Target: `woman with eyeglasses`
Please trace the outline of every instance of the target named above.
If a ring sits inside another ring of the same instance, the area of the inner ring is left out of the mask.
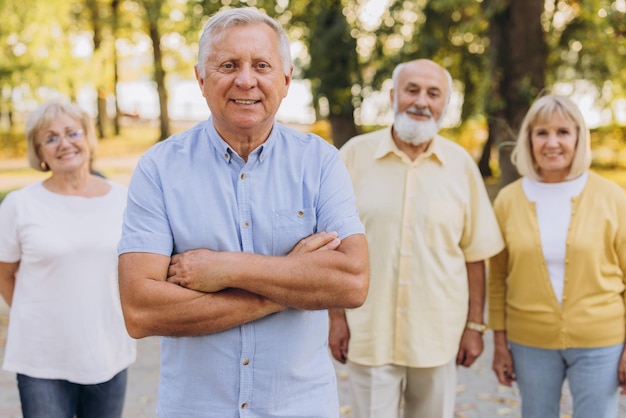
[[[126,187],[109,181],[91,172],[91,164],[97,144],[92,120],[84,110],[74,104],[51,100],[32,112],[26,124],[27,150],[30,167],[51,174],[44,180],[9,193],[0,207],[0,293],[10,307],[10,316],[3,368],[16,374],[24,418],[64,418],[68,417],[107,418],[121,417],[125,397],[128,367],[136,358],[136,342],[128,336],[123,320],[118,291],[116,246],[121,234],[122,217],[126,202]]]

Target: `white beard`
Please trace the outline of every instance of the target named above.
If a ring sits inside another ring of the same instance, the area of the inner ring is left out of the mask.
[[[412,119],[405,111],[400,113],[396,113],[394,121],[393,128],[400,140],[412,145],[418,145],[427,142],[436,136],[439,130],[439,125],[432,117],[426,121],[419,121]]]

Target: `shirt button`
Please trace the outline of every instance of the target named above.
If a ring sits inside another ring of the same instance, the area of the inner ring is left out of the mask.
[[[245,180],[246,178],[246,174],[244,173],[243,172],[240,176],[241,180]]]
[[[242,403],[241,407],[242,409],[246,409],[248,405],[248,404],[244,402],[245,403]]]
[[[244,221],[243,223],[243,227],[246,228],[250,227],[249,226],[249,225],[248,221]]]
[[[304,212],[302,211],[298,211],[297,215],[300,219],[301,218],[304,216]]]
[[[247,358],[243,360],[243,365],[248,365],[249,363],[249,358],[248,360]]]

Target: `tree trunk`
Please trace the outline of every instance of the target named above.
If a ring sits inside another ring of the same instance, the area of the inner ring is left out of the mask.
[[[343,115],[332,115],[332,114],[328,116],[328,120],[330,124],[333,143],[337,148],[341,148],[341,146],[351,138],[357,134],[356,126],[355,125],[354,120],[351,116]]]
[[[356,41],[351,35],[352,28],[344,14],[344,3],[340,0],[324,0],[326,1],[309,2],[306,14],[298,18],[311,30],[307,38],[310,55],[310,65],[304,70],[304,77],[311,80],[312,95],[317,100],[316,115],[320,113],[319,101],[322,97],[328,99],[328,113],[326,117],[330,124],[332,139],[335,146],[339,148],[350,138],[356,134],[356,128],[354,120],[353,88],[360,76]]]
[[[162,55],[160,45],[160,34],[157,19],[149,19],[149,34],[152,42],[154,63],[154,79],[156,83],[159,100],[160,116],[160,134],[159,141],[166,139],[171,135],[168,107],[168,97],[165,82],[165,73],[162,62]]]
[[[117,91],[117,86],[119,79],[119,72],[118,57],[116,45],[117,35],[117,31],[119,23],[119,0],[112,0],[111,6],[112,18],[112,26],[113,42],[112,49],[114,72],[114,92],[115,112],[113,121],[114,127],[114,132],[115,136],[119,136],[121,131],[120,126],[120,112]]]
[[[103,139],[106,135],[107,115],[106,96],[106,92],[101,87],[97,89],[97,121],[96,125],[98,137]]]
[[[545,72],[547,65],[547,48],[541,23],[541,16],[544,10],[544,0],[511,0],[505,3],[500,0],[486,0],[484,4],[490,19],[489,29],[491,45],[490,68],[492,83],[491,101],[488,105],[487,111],[491,140],[498,146],[501,175],[500,186],[505,186],[520,176],[510,160],[510,153],[522,121],[530,105],[545,85]]]
[[[478,167],[483,178],[492,177],[493,173],[490,165],[491,153],[492,153],[493,141],[494,136],[489,134],[487,140],[484,145],[481,156],[478,162]],[[490,133],[491,131],[491,127],[488,127]]]
[[[103,66],[105,62],[100,55],[100,51],[102,42],[102,24],[99,12],[97,0],[86,0],[85,4],[89,11],[93,30],[94,55],[100,62]],[[103,82],[101,79],[96,86],[97,94],[97,101],[96,105],[97,109],[96,122],[96,128],[98,137],[101,138],[105,137],[107,116],[106,107],[106,92],[103,87]]]

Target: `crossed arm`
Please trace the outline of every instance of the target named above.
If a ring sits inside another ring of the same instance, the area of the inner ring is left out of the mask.
[[[203,249],[190,251],[170,257],[147,253],[129,253],[121,255],[119,261],[119,274],[121,301],[127,328],[131,336],[140,338],[152,335],[173,336],[190,336],[220,332],[282,310],[288,307],[311,310],[338,307],[358,307],[365,301],[369,280],[367,246],[364,235],[352,235],[339,242],[336,233],[321,232],[301,240],[287,256],[266,256],[257,254],[233,252],[217,252]]]

